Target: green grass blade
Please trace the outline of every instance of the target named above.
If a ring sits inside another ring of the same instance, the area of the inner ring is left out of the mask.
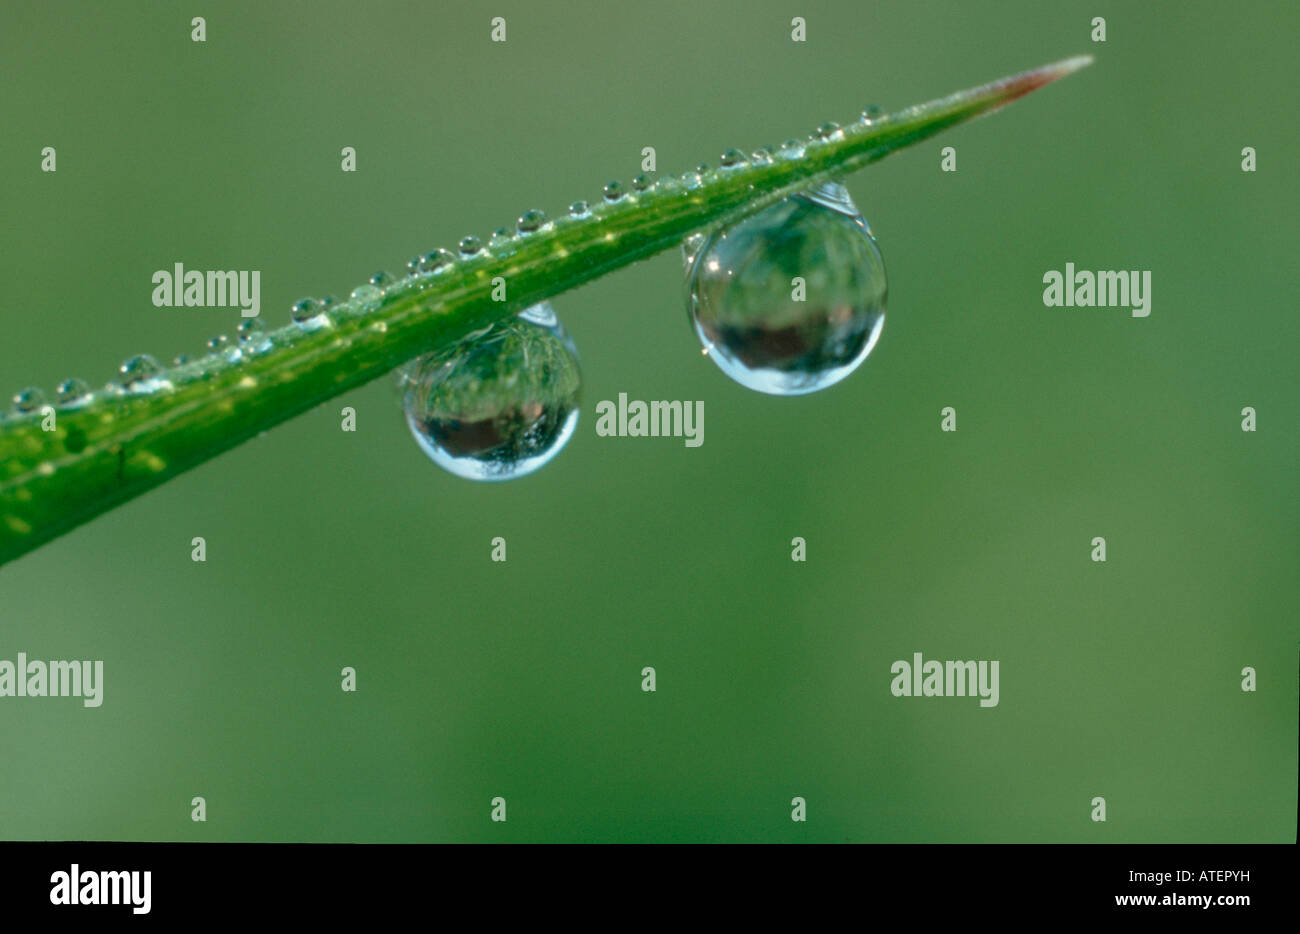
[[[331,326],[310,333],[293,324],[269,334],[270,350],[234,361],[219,353],[165,371],[166,386],[146,393],[99,394],[84,407],[56,409],[54,430],[44,430],[41,412],[0,421],[0,559],[2,564],[252,437],[339,394],[380,377],[409,360],[486,324],[680,243],[689,233],[730,222],[822,180],[847,174],[964,121],[996,109],[1092,62],[1084,55],[1048,65],[832,133],[828,139],[807,142],[801,154],[707,172],[697,183],[669,177],[643,192],[631,191],[618,202],[594,204],[589,216],[563,218],[431,276],[409,278],[389,288],[376,304],[343,303]],[[493,279],[505,279],[507,301],[492,301]]]

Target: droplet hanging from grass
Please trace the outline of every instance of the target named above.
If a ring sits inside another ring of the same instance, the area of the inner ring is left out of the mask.
[[[684,256],[688,258],[689,312],[706,354],[731,378],[747,388],[774,395],[797,395],[821,390],[843,379],[863,362],[876,344],[884,322],[887,287],[883,260],[871,230],[841,183],[827,183],[781,201],[730,226],[713,232],[702,245],[696,237],[684,243]]]
[[[458,476],[476,480],[495,481],[513,479],[535,472],[555,457],[574,433],[579,413],[580,373],[576,349],[547,302],[473,333],[452,346],[413,361],[402,370],[403,408],[410,431],[423,451],[437,465]]]

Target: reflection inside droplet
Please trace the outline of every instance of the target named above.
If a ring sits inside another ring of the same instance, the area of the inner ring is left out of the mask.
[[[860,365],[872,350],[883,328],[887,288],[883,260],[872,233],[842,184],[827,183],[782,201],[709,236],[705,243],[688,240],[683,249],[688,262],[689,306],[693,324],[707,354],[728,376],[746,387],[769,394],[794,395],[817,391],[840,381]]]
[[[436,464],[454,474],[471,479],[493,481],[512,479],[535,472],[555,457],[574,433],[579,413],[580,372],[576,349],[547,302],[467,336],[455,345],[413,361],[402,370],[403,407],[410,430],[423,451]]]

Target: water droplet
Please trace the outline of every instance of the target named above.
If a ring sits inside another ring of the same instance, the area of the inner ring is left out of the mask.
[[[786,159],[793,159],[802,157],[805,152],[805,146],[802,141],[795,139],[789,139],[782,143],[780,150],[781,156]]]
[[[836,122],[825,122],[817,127],[814,134],[815,138],[825,141],[840,140],[844,138],[844,134],[842,128]]]
[[[394,283],[394,277],[389,273],[385,271],[378,271],[370,276],[368,281],[371,285],[382,288]]]
[[[320,300],[320,308],[322,311],[327,310],[334,305],[337,304],[337,299],[334,295],[329,295]]]
[[[457,344],[413,361],[403,370],[403,407],[410,430],[423,451],[436,464],[454,474],[474,480],[507,480],[533,473],[554,458],[572,436],[578,419],[580,373],[576,350],[547,302],[467,336]]]
[[[590,207],[586,201],[580,200],[572,203],[567,210],[572,217],[587,217],[590,213]]]
[[[706,353],[729,377],[749,388],[774,395],[795,395],[821,390],[845,378],[864,361],[876,344],[884,323],[887,288],[883,260],[871,231],[842,184],[827,183],[783,200],[724,229],[713,232],[699,249],[688,274],[690,314]],[[802,277],[802,288],[791,280]]]
[[[517,220],[517,232],[522,235],[535,232],[548,224],[548,218],[542,210],[531,209],[524,212]]]
[[[210,349],[219,351],[223,349],[228,345],[229,341],[228,337],[224,334],[211,338],[207,343],[207,345]]]
[[[465,237],[459,242],[458,249],[463,256],[470,257],[475,256],[484,250],[481,242],[478,237],[470,235]]]
[[[488,247],[494,249],[499,249],[509,244],[513,239],[511,234],[505,227],[500,227],[490,235]]]
[[[237,329],[237,338],[244,352],[251,354],[259,354],[271,349],[272,344],[265,325],[259,318],[250,318],[241,322]]]
[[[354,289],[350,295],[350,299],[359,306],[361,310],[366,311],[372,310],[382,300],[383,294],[382,290],[369,284],[364,284]]]
[[[700,173],[693,171],[686,171],[681,178],[683,184],[687,190],[693,190],[699,188],[702,183],[702,179]]]
[[[732,148],[724,152],[721,157],[721,166],[724,168],[732,168],[742,166],[747,162],[744,153],[737,149]]]
[[[36,411],[46,404],[46,398],[44,393],[39,387],[31,386],[21,390],[13,396],[14,409],[21,414],[25,414]]]
[[[654,184],[654,177],[653,173],[642,173],[635,176],[632,183],[635,190],[639,192],[644,192]]]
[[[150,392],[169,384],[160,376],[162,369],[156,360],[150,355],[142,354],[130,358],[123,363],[119,369],[122,388],[129,392]]]
[[[762,148],[755,151],[751,154],[750,160],[754,165],[759,166],[770,165],[773,161],[773,154],[771,150],[767,148]]]
[[[174,366],[183,366],[189,363],[190,359],[188,354],[181,353],[174,357],[173,362]]]
[[[322,314],[324,303],[311,298],[304,298],[294,303],[291,307],[291,320],[297,324],[302,324]]]
[[[611,202],[617,202],[624,196],[624,190],[621,182],[614,180],[604,185],[603,190],[603,196],[606,201]]]
[[[883,118],[883,111],[881,107],[874,105],[870,105],[862,111],[861,122],[868,125],[873,124]]]
[[[412,259],[408,264],[408,270],[412,276],[422,276],[434,274],[445,268],[454,261],[455,257],[448,251],[444,249],[437,249]]]
[[[69,406],[83,404],[89,401],[92,395],[91,387],[84,379],[72,378],[59,383],[56,389],[56,402],[61,406]]]

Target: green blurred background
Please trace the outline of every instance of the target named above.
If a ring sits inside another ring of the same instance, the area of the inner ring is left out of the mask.
[[[881,343],[856,375],[822,394],[782,400],[742,390],[702,356],[686,319],[680,257],[667,253],[555,300],[584,362],[584,415],[567,450],[534,477],[480,486],[437,470],[411,442],[389,379],[333,401],[0,569],[0,658],[104,659],[105,701],[97,710],[73,700],[0,699],[0,838],[297,841],[1294,841],[1297,739],[1296,143],[1292,114],[1300,8],[1291,3],[763,2],[207,3],[6,4],[0,15],[4,304],[0,370],[9,391],[79,375],[101,385],[127,355],[192,353],[238,323],[237,309],[156,309],[150,302],[154,269],[261,269],[263,320],[277,327],[300,296],[344,293],[373,271],[509,222],[529,206],[554,212],[636,172],[647,144],[668,172],[852,118],[871,102],[892,110],[1075,53],[1096,54],[1092,69],[850,177],[847,185],[878,235],[890,275],[890,310]],[[928,658],[1001,660],[1001,703],[891,697],[889,665],[919,650]],[[635,399],[704,399],[706,440],[596,438],[593,405],[623,391]],[[1044,271],[1078,267],[1153,271],[1152,314],[1042,306]],[[940,408],[957,408],[959,432],[940,433]],[[489,541],[507,537],[509,562],[489,562]],[[341,147],[357,147],[358,172],[340,172]],[[57,147],[58,173],[38,171],[45,145]],[[358,693],[340,691],[341,667],[358,669]],[[193,15],[207,17],[207,43],[189,41]],[[1258,173],[1240,171],[1242,146],[1258,149]],[[1089,560],[1092,537],[1107,537],[1108,563]],[[357,408],[358,431],[340,432],[341,406]],[[808,563],[790,561],[791,537],[807,538]],[[508,42],[488,41],[495,15],[507,17]],[[791,17],[806,17],[808,42],[790,42]],[[1242,667],[1258,669],[1258,693],[1241,692]],[[189,820],[194,795],[207,798],[207,823]],[[789,820],[794,795],[807,798],[807,823]],[[1258,409],[1258,432],[1239,430],[1245,405]],[[1088,819],[1095,795],[1107,798],[1108,822]],[[1092,17],[1107,17],[1107,42],[1090,41]],[[508,799],[507,823],[488,819],[496,795]],[[194,535],[208,540],[207,563],[189,559]],[[938,169],[946,145],[957,147],[958,172]],[[657,668],[657,693],[639,689],[645,665]]]

